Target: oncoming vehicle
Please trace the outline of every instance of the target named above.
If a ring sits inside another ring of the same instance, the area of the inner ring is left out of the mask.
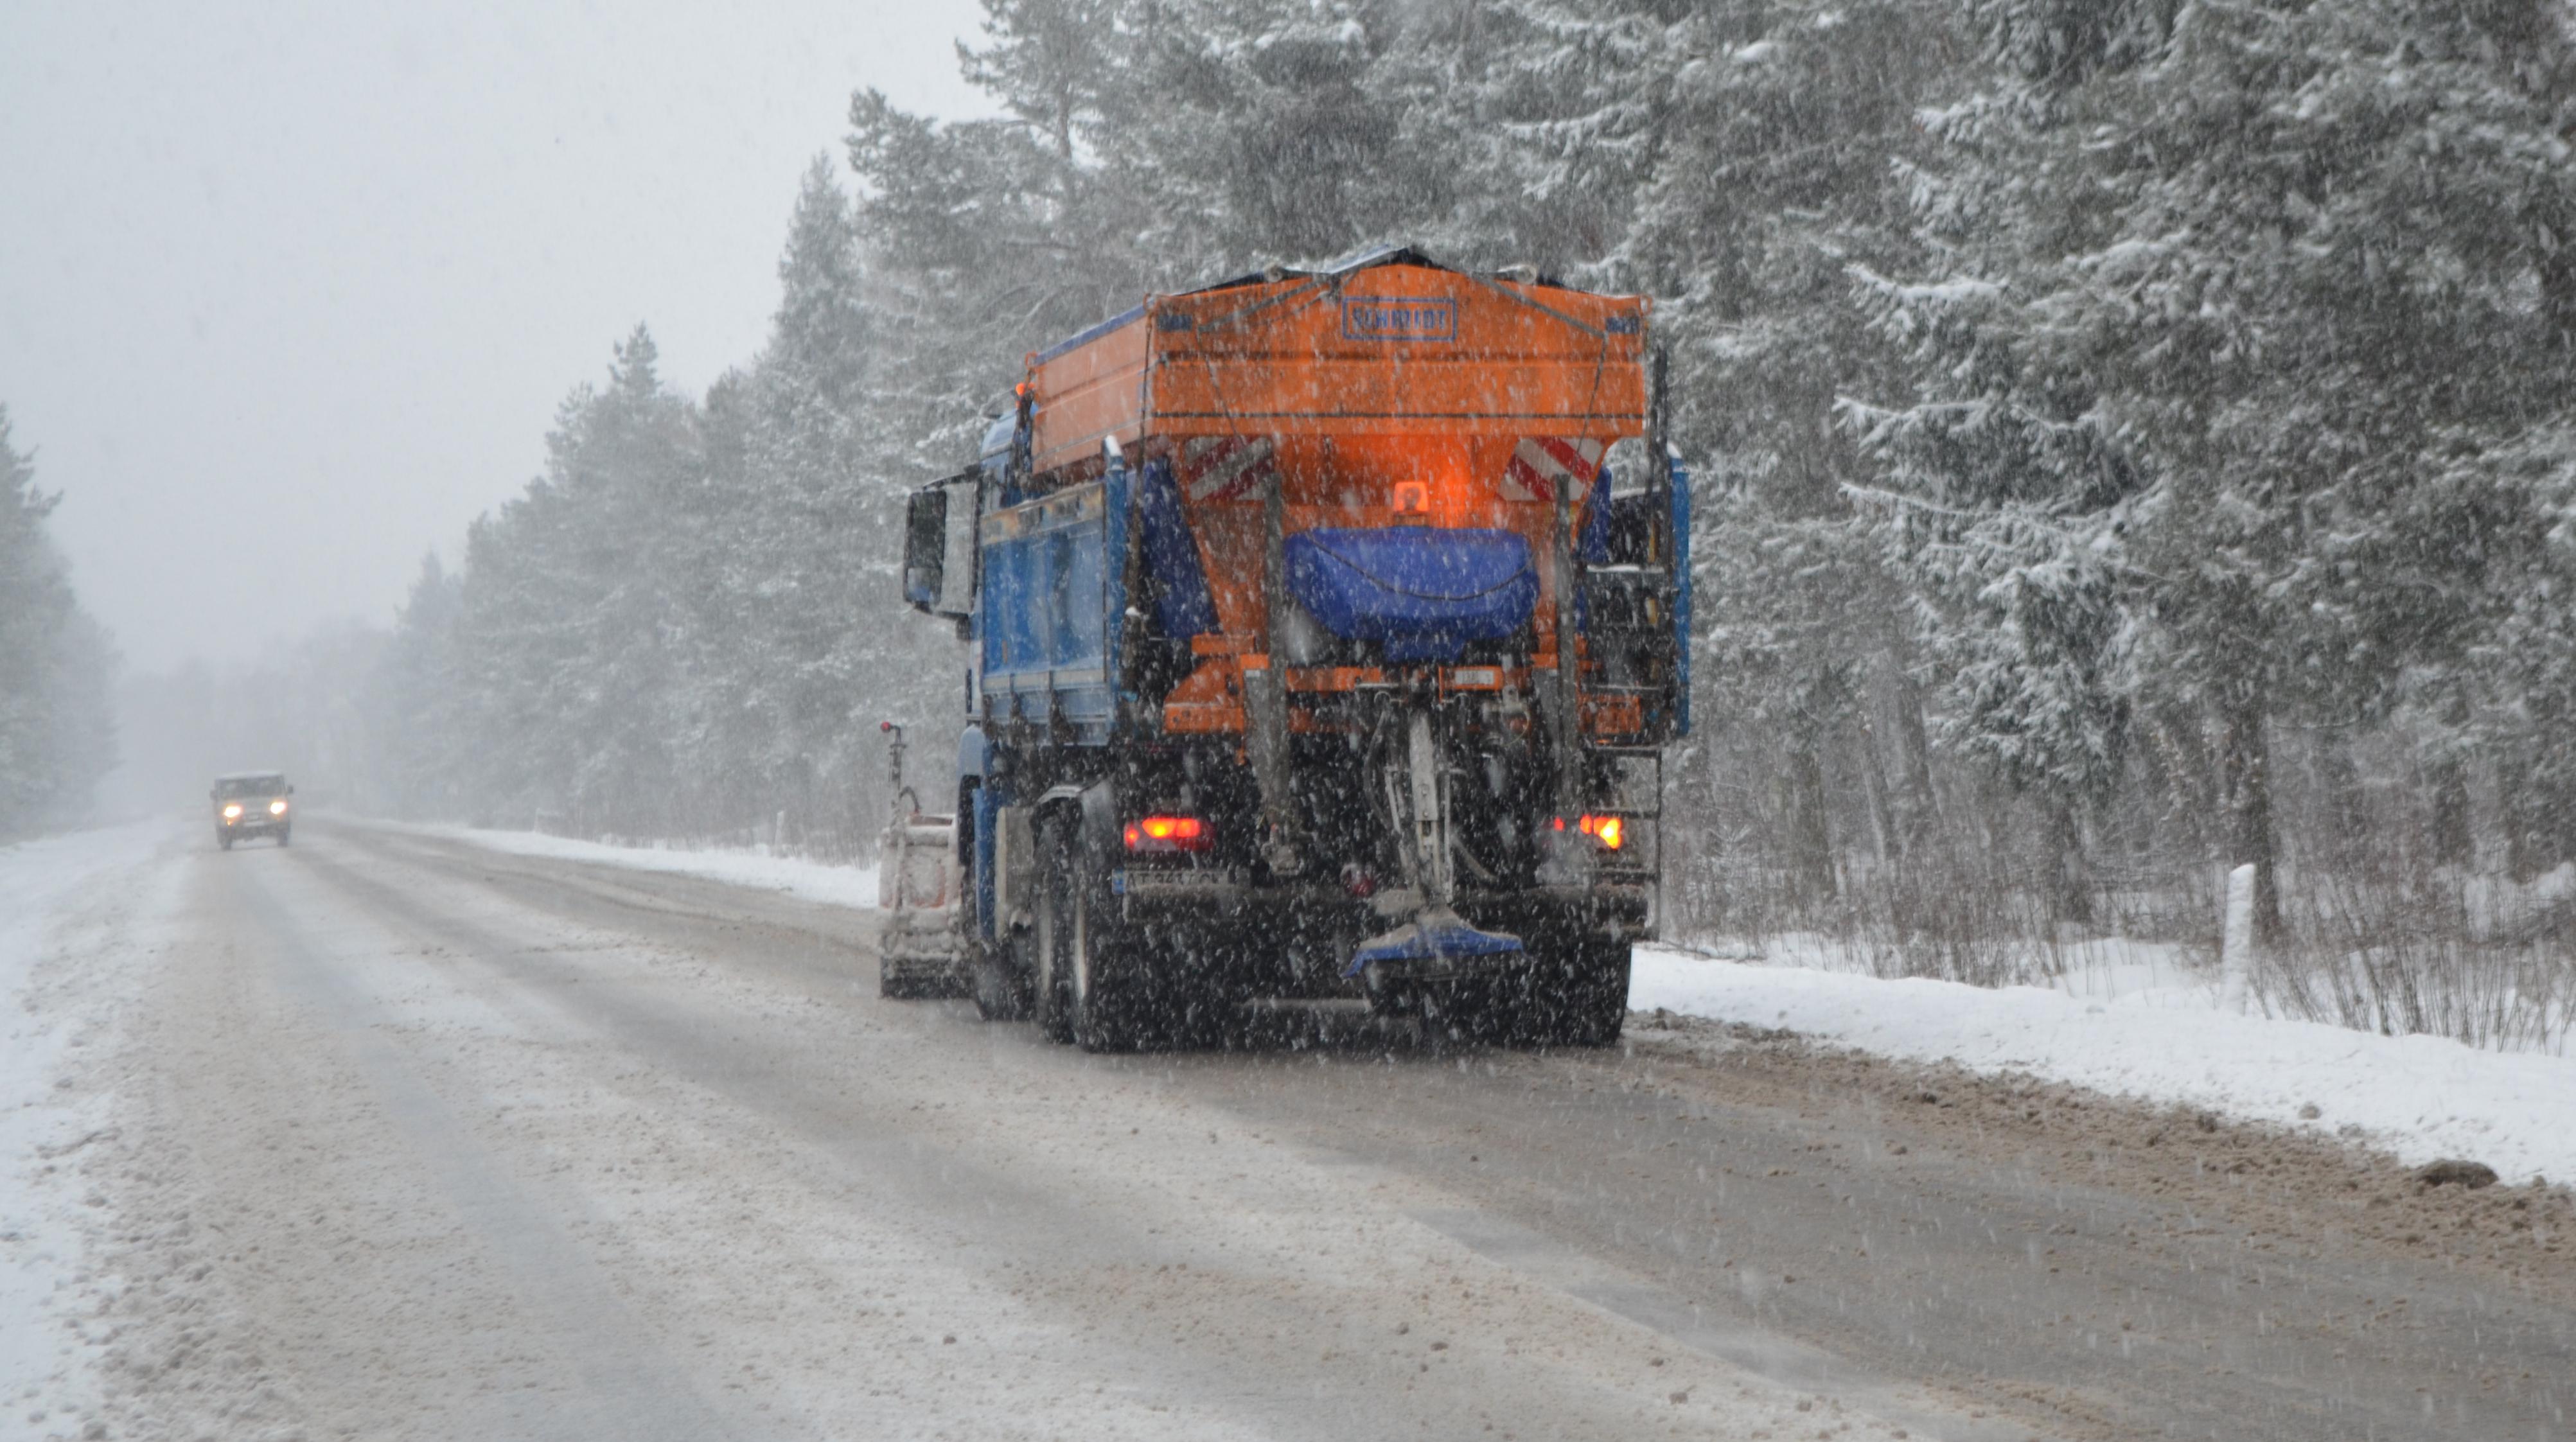
[[[220,847],[229,850],[236,840],[254,836],[273,836],[281,847],[289,844],[292,818],[291,798],[294,789],[280,771],[230,773],[217,777],[210,793],[217,837]]]

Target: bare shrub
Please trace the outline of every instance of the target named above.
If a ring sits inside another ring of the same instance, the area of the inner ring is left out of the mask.
[[[2267,1007],[2281,1014],[2390,1035],[2425,1034],[2499,1050],[2565,1051],[2576,1009],[2576,916],[2563,898],[2553,900],[2523,887],[2458,874],[2374,868],[2312,879],[2285,897],[2286,939],[2264,953],[2254,973],[2255,989]]]
[[[1991,987],[2033,982],[2063,974],[2065,959],[2046,908],[2036,890],[1996,884],[1992,877],[1964,877],[1948,866],[1916,865],[1885,869],[1849,887],[1835,938],[1849,960],[1871,974],[1885,978],[1923,977]]]

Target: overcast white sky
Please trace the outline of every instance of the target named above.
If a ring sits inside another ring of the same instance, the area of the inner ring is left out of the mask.
[[[137,668],[244,657],[333,617],[389,620],[428,547],[454,561],[465,524],[535,474],[555,405],[574,383],[602,375],[613,343],[640,319],[652,326],[669,380],[696,391],[758,347],[776,299],[775,264],[801,171],[818,150],[838,159],[849,93],[872,83],[909,108],[952,117],[987,109],[957,77],[952,41],[977,36],[975,0],[762,0],[758,3],[230,4],[19,0],[0,4],[0,384],[20,449],[36,448],[40,488],[66,493],[52,527],[73,558],[76,586]]]

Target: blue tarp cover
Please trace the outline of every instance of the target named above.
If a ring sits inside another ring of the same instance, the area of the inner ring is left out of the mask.
[[[1324,628],[1345,639],[1384,643],[1389,661],[1453,659],[1467,641],[1505,638],[1527,623],[1539,590],[1527,539],[1509,530],[1399,527],[1380,529],[1314,529],[1284,538],[1287,589]]]

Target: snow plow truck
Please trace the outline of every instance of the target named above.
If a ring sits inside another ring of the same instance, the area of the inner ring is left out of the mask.
[[[991,1019],[1033,1015],[1048,1035],[1097,1050],[1214,1035],[1258,999],[1355,998],[1455,1036],[1573,1046],[1614,1042],[1624,1019],[1632,943],[1651,935],[1659,905],[1661,751],[1689,729],[1689,476],[1663,439],[1660,367],[1650,361],[1645,298],[1580,292],[1527,272],[1464,273],[1408,249],[1382,249],[1311,271],[1272,270],[1146,303],[1036,355],[973,468],[910,494],[902,581],[910,605],[953,621],[971,648],[951,843],[963,877],[953,914],[978,1008]]]

